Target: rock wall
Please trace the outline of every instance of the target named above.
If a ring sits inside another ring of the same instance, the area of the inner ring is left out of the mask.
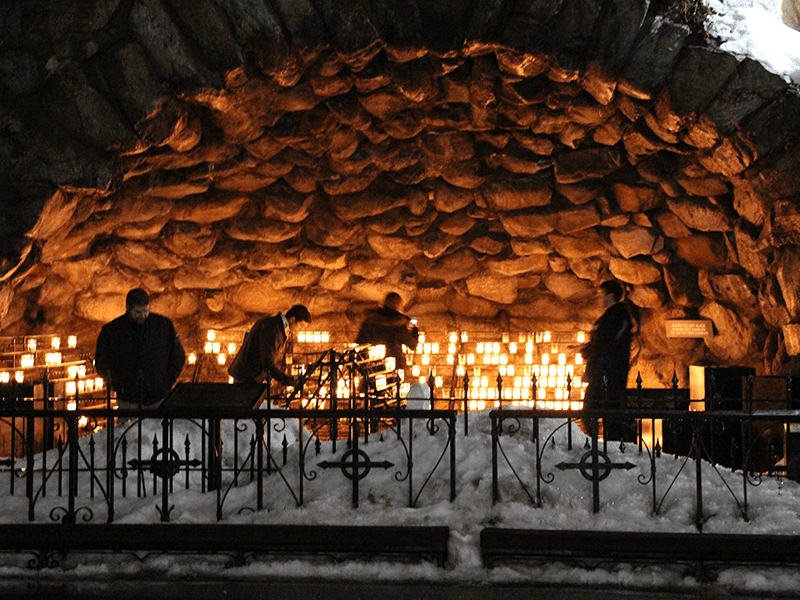
[[[790,27],[796,30],[800,31],[800,2],[797,0],[782,0],[781,7],[781,13],[783,22]]]
[[[141,285],[153,295],[153,309],[172,317],[190,347],[208,328],[246,327],[258,317],[302,301],[315,314],[315,326],[352,339],[364,308],[395,289],[426,329],[512,331],[587,329],[597,316],[596,288],[604,279],[619,279],[639,313],[636,365],[648,385],[669,384],[674,368],[682,378],[687,364],[752,364],[762,373],[782,373],[800,352],[800,176],[800,97],[795,89],[751,60],[739,61],[644,1],[497,2],[472,8],[448,1],[383,3],[279,0],[104,0],[16,2],[0,10],[0,107],[0,180],[4,189],[0,224],[4,261],[0,305],[2,335],[64,330],[94,338],[101,324],[122,312],[127,289]],[[706,340],[666,338],[665,319],[711,319],[716,333]]]

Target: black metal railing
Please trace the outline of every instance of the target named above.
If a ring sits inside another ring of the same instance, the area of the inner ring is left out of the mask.
[[[660,514],[677,480],[688,469],[693,470],[695,499],[694,524],[700,532],[708,517],[704,510],[704,481],[708,472],[713,473],[727,490],[736,509],[744,520],[748,520],[748,494],[750,488],[760,485],[764,476],[785,477],[787,473],[786,452],[777,452],[769,437],[783,440],[794,424],[800,423],[800,410],[693,411],[669,409],[641,409],[582,411],[516,410],[504,409],[491,411],[492,453],[492,493],[494,503],[501,500],[501,481],[505,490],[516,488],[535,507],[543,507],[543,487],[556,482],[556,471],[577,470],[591,486],[592,509],[595,514],[601,510],[601,484],[611,477],[628,477],[628,490],[640,485],[651,486],[651,514]],[[567,453],[575,456],[570,460],[547,460],[550,454],[556,455],[556,436],[565,434],[573,420],[580,420],[589,430],[582,448],[574,449],[570,443],[564,444]],[[533,443],[535,457],[527,477],[519,473],[530,464],[516,464],[504,450],[504,439],[510,438],[518,444],[519,435]],[[660,475],[659,462],[663,448],[662,443],[681,463],[678,469],[671,468]],[[623,424],[621,440],[601,439],[601,423]],[[662,435],[656,439],[654,426],[649,436],[642,435],[641,424],[648,421],[661,423]],[[631,447],[645,458],[634,463],[624,455]],[[545,420],[556,424],[543,435],[541,424]],[[611,457],[610,446],[620,450]]]
[[[456,498],[456,411],[369,410],[363,409],[325,410],[290,409],[240,410],[201,409],[183,410],[36,409],[29,405],[0,409],[0,428],[7,428],[15,441],[11,456],[0,464],[0,485],[7,485],[10,494],[27,496],[28,521],[46,519],[59,522],[114,521],[119,500],[130,497],[157,499],[156,510],[159,521],[170,522],[179,489],[215,494],[215,519],[223,519],[226,514],[275,506],[302,506],[306,500],[308,486],[350,487],[350,504],[359,506],[361,481],[374,469],[391,469],[410,507],[418,506],[424,494],[437,494],[428,484],[441,470],[449,481],[448,499]],[[55,433],[54,448],[40,452],[37,432],[46,425]],[[337,429],[349,432],[342,453],[334,449],[336,439],[321,433],[333,425]],[[414,447],[421,433],[426,441],[424,452]],[[247,495],[232,491],[252,485]],[[391,437],[398,444],[380,444]],[[370,428],[374,433],[370,439],[363,435]]]
[[[357,348],[348,354],[323,353],[305,373],[304,395],[270,396],[267,382],[262,409],[200,405],[143,410],[112,410],[111,396],[68,410],[50,399],[36,401],[12,398],[0,404],[0,438],[6,441],[4,459],[0,459],[0,483],[13,496],[27,497],[28,521],[47,519],[60,522],[99,521],[114,522],[120,498],[157,498],[156,514],[161,521],[170,521],[181,489],[213,495],[215,520],[236,512],[305,504],[308,487],[345,485],[349,492],[343,501],[357,507],[362,499],[362,482],[373,470],[392,469],[405,501],[412,508],[444,486],[428,484],[446,471],[450,501],[456,496],[456,410],[437,410],[432,375],[427,409],[405,410],[397,386],[380,390],[358,386],[352,373],[364,373]],[[543,505],[543,487],[555,483],[555,470],[579,472],[592,485],[592,509],[599,512],[603,481],[632,470],[631,485],[650,485],[652,513],[659,515],[677,480],[695,458],[696,526],[703,529],[703,464],[708,464],[725,483],[742,518],[748,519],[748,489],[759,484],[764,474],[787,476],[786,438],[800,420],[800,411],[791,410],[791,379],[776,377],[783,410],[756,410],[760,405],[752,376],[747,382],[744,399],[726,400],[712,393],[705,412],[690,411],[688,389],[679,389],[677,376],[669,389],[645,390],[639,377],[636,389],[627,390],[626,410],[585,411],[521,409],[503,395],[503,380],[498,376],[498,409],[490,412],[492,499],[500,502],[500,483],[511,481],[536,507]],[[636,464],[628,460],[615,463],[608,454],[609,441],[601,438],[600,423],[622,422],[626,441],[620,449],[635,448],[643,458]],[[562,435],[568,452],[573,452],[573,422],[578,420],[588,432],[583,448],[566,460],[548,462],[557,438]],[[527,434],[533,449],[524,465],[506,455],[503,440]],[[684,459],[676,475],[657,467],[662,451]],[[467,436],[469,379],[464,377],[463,435]],[[352,381],[352,396],[345,397],[334,387],[342,376]],[[737,401],[742,410],[717,410]],[[224,393],[235,389],[225,384],[196,384],[217,386]],[[425,452],[420,456],[419,435],[423,435]],[[655,423],[662,423],[663,433],[657,437]],[[531,395],[536,398],[536,381],[533,377]],[[733,468],[733,476],[719,467]],[[380,444],[390,438],[400,443]],[[249,486],[247,494],[236,491]]]

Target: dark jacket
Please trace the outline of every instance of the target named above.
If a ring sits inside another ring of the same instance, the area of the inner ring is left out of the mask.
[[[150,405],[162,400],[170,391],[181,372],[185,362],[185,353],[171,321],[162,315],[151,313],[142,325],[137,325],[126,313],[103,326],[97,340],[95,356],[95,368],[110,384],[120,398],[131,403]]]
[[[418,340],[418,329],[410,326],[410,318],[398,311],[388,307],[381,307],[368,312],[361,326],[356,339],[356,344],[386,345],[386,356],[395,357],[396,369],[405,369],[407,365],[402,348],[404,344],[412,349],[416,348]]]
[[[607,380],[606,398],[610,404],[618,404],[626,387],[630,361],[632,330],[632,318],[624,302],[617,302],[608,308],[594,325],[589,343],[583,348],[583,355],[586,361],[584,380],[588,383],[585,396],[586,401],[603,401],[603,377]]]
[[[246,335],[238,352],[228,368],[228,373],[238,382],[253,382],[260,383],[264,381],[267,375],[285,385],[292,385],[293,381],[278,365],[283,356],[283,350],[287,337],[281,314],[270,317],[266,317],[257,321],[250,332]]]

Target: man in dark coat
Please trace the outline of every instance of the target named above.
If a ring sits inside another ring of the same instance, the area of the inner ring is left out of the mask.
[[[185,361],[185,353],[172,323],[167,317],[149,312],[149,296],[145,290],[137,288],[130,291],[126,298],[126,313],[103,326],[96,342],[95,363],[96,369],[117,394],[117,404],[120,408],[149,407],[157,406],[168,394],[182,371]]]
[[[581,350],[586,363],[584,381],[588,384],[585,390],[584,409],[593,410],[602,408],[617,409],[623,407],[624,393],[627,386],[631,349],[632,328],[633,324],[630,312],[622,300],[622,287],[617,281],[604,281],[600,287],[602,301],[605,311],[593,326],[589,342]],[[624,434],[623,427],[619,422],[604,422],[604,439],[620,439]],[[579,420],[579,425],[584,432],[588,433],[588,423]]]
[[[402,302],[400,295],[395,292],[389,292],[381,306],[368,312],[361,326],[356,339],[356,344],[386,345],[386,357],[394,357],[396,369],[405,369],[408,364],[402,349],[403,344],[411,348],[416,348],[419,335],[419,331],[410,318],[401,312]]]
[[[299,387],[299,379],[286,374],[278,364],[283,358],[285,345],[290,334],[295,333],[312,320],[308,309],[302,305],[295,305],[284,314],[280,313],[274,316],[261,318],[255,323],[251,331],[247,333],[239,350],[228,368],[228,373],[237,382],[264,382],[268,377],[286,386]]]

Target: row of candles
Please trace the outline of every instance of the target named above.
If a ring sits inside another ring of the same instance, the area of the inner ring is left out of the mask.
[[[451,332],[445,345],[427,339],[423,332],[415,349],[406,349],[410,373],[401,373],[400,395],[407,395],[413,381],[428,382],[428,373],[441,365],[441,355],[445,354],[444,362],[449,366],[455,366],[455,375],[461,380],[469,373],[469,402],[472,409],[481,409],[493,403],[498,406],[501,394],[504,403],[556,409],[580,408],[585,386],[578,371],[584,363],[579,351],[572,355],[571,360],[555,340],[550,331],[531,333],[520,333],[514,342],[509,334],[503,334],[502,341],[480,341],[474,344],[474,352],[464,352],[464,346],[470,340],[467,332]],[[297,342],[309,344],[324,344],[330,342],[330,332],[306,332],[297,337]],[[350,382],[343,379],[338,383],[337,396],[344,397],[350,393]],[[497,378],[484,372],[482,367],[498,372],[502,383],[502,392],[499,391]],[[441,389],[446,384],[442,375],[435,375],[434,386]],[[576,332],[574,343],[581,344],[587,340],[584,332]],[[387,358],[387,370],[394,370],[393,358]],[[378,380],[376,384],[379,388],[386,384]],[[446,346],[446,354],[440,350]]]
[[[63,350],[75,355],[78,345],[77,336],[71,335],[66,337],[66,346],[60,336],[32,336],[13,340],[9,354],[13,357],[14,369],[0,371],[0,384],[7,384],[13,381],[21,385],[27,381],[39,382],[42,376],[41,368],[45,369],[51,382],[61,382],[64,397],[73,399],[83,394],[105,390],[104,379],[88,372],[86,359],[69,359],[65,362]],[[67,408],[73,410],[77,407],[74,400],[67,403]],[[18,344],[21,349],[17,350]]]

